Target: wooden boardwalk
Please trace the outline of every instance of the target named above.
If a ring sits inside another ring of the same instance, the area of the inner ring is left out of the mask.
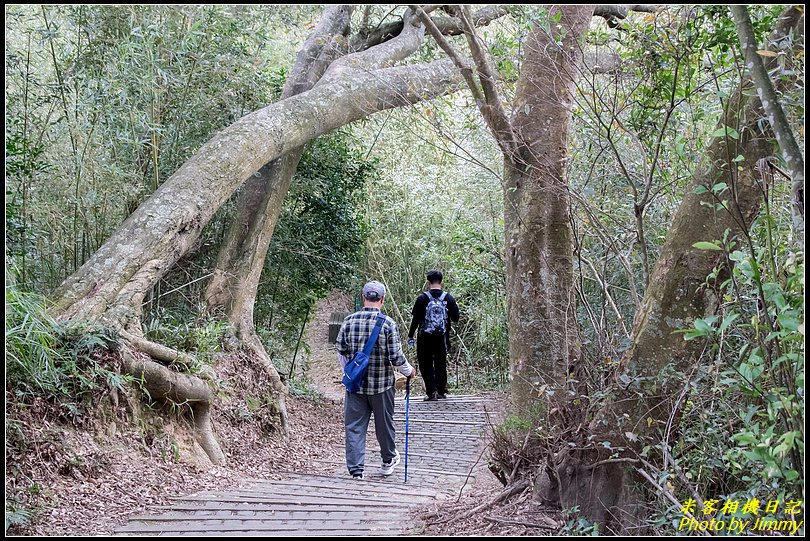
[[[209,536],[277,536],[408,535],[416,525],[412,523],[411,512],[416,508],[432,501],[450,498],[474,482],[473,468],[482,452],[490,402],[477,396],[451,396],[445,400],[425,402],[418,396],[411,399],[409,417],[408,482],[404,484],[405,418],[405,400],[397,398],[395,418],[397,443],[402,459],[391,476],[383,477],[378,473],[380,461],[372,420],[367,440],[366,479],[359,481],[350,478],[343,463],[336,464],[332,476],[290,472],[281,480],[254,480],[248,487],[212,492],[201,492],[174,499],[171,505],[154,508],[157,514],[131,517],[128,523],[115,532],[120,535]]]

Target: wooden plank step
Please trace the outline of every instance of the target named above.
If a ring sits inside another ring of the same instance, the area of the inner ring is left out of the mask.
[[[240,502],[266,504],[288,504],[305,505],[322,504],[350,506],[379,507],[390,507],[391,503],[377,500],[365,500],[361,501],[341,500],[311,496],[302,498],[303,497],[281,496],[273,497],[269,496],[261,497],[218,495],[201,495],[199,496],[191,496],[171,497],[170,500],[181,502],[211,501],[220,502]]]
[[[439,408],[456,404],[473,404],[471,405],[487,404],[491,403],[491,400],[483,400],[479,398],[469,398],[456,396],[437,399],[439,400],[425,400],[426,395],[420,394],[411,394],[410,402],[412,407],[415,404],[423,404]],[[405,404],[405,397],[399,398],[400,397],[394,399],[394,404]]]
[[[286,485],[275,485],[269,484],[246,488],[237,488],[224,491],[200,491],[199,494],[208,493],[206,494],[252,495],[263,496],[294,495],[303,490],[314,496],[339,498],[337,499],[379,497],[382,493],[396,499],[406,501],[410,498],[426,499],[431,496],[427,494],[407,493],[401,493],[374,486],[364,486],[366,481],[351,480],[351,485],[343,487],[310,487],[303,485],[290,484]],[[311,459],[316,462],[320,459]],[[331,461],[325,461],[328,465]],[[311,488],[317,489],[315,492]]]
[[[305,489],[308,487],[300,487],[300,490],[289,490],[269,491],[265,490],[249,491],[208,492],[194,495],[201,497],[220,497],[231,498],[238,497],[251,498],[257,500],[288,498],[294,498],[304,496],[310,498],[315,498],[325,501],[352,501],[363,502],[370,501],[375,502],[384,497],[390,503],[408,503],[414,499],[422,501],[429,500],[429,496],[406,496],[389,494],[382,491],[370,491],[363,493],[349,494],[345,493],[337,494],[329,494],[325,493],[315,494]]]
[[[477,419],[484,419],[494,416],[490,413],[479,411],[473,411],[462,408],[443,409],[421,408],[414,408],[412,407],[408,410],[409,416],[447,416],[448,418],[452,416],[460,416],[469,415],[474,417]],[[393,413],[397,416],[402,416],[404,419],[405,409],[396,408]]]
[[[462,394],[448,394],[446,399],[441,399],[436,402],[449,401],[463,399],[469,399],[483,401],[492,401],[489,399],[478,395]],[[411,398],[413,399],[414,396],[419,396],[412,393]],[[404,397],[396,399],[404,401]],[[424,394],[420,396],[425,396]]]
[[[409,474],[416,473],[425,473],[435,475],[437,474],[455,476],[467,476],[467,472],[452,472],[444,470],[440,470],[421,468],[414,468],[409,460]],[[397,467],[397,471],[401,470],[398,477],[396,473],[387,477],[397,477],[401,478],[404,473],[404,459]],[[318,461],[318,459],[311,459],[314,461]],[[369,469],[367,465],[367,470]]]
[[[409,423],[420,424],[431,424],[454,425],[458,425],[482,427],[486,426],[482,423],[473,421],[460,421],[441,419],[420,418],[409,418]],[[405,423],[405,417],[399,418],[395,417],[393,421]]]
[[[253,504],[248,502],[242,503],[230,503],[226,502],[210,501],[197,504],[189,503],[177,503],[173,505],[157,506],[150,508],[155,510],[172,511],[176,511],[180,512],[187,511],[194,511],[205,512],[212,511],[235,512],[290,512],[297,511],[308,512],[309,506],[305,505],[289,504]],[[345,506],[334,505],[330,504],[318,504],[317,507],[322,512],[348,513],[353,512]],[[357,509],[376,508],[379,506],[364,506]]]
[[[405,487],[392,487],[384,481],[363,480],[362,482],[349,478],[347,473],[347,477],[335,477],[334,481],[322,480],[313,480],[305,478],[298,479],[294,478],[281,481],[257,481],[250,486],[235,490],[247,490],[251,491],[258,490],[259,492],[270,491],[274,493],[303,488],[307,489],[338,490],[343,494],[357,494],[362,495],[383,493],[397,497],[430,497],[429,491],[420,491],[409,489]],[[311,459],[315,461],[330,464],[334,464],[331,460]],[[338,468],[343,465],[334,465]]]
[[[210,525],[201,525],[194,522],[149,526],[127,525],[117,529],[115,533],[148,534],[161,534],[176,535],[184,533],[192,534],[196,536],[221,534],[228,533],[232,535],[244,535],[244,532],[255,532],[265,536],[274,534],[283,535],[298,534],[312,536],[317,534],[330,536],[339,535],[372,535],[376,532],[389,535],[402,535],[403,531],[393,529],[380,524],[366,526],[355,524],[336,525],[328,524],[323,525],[302,523],[298,524],[279,525],[269,524],[240,524],[238,520],[232,524]]]
[[[428,453],[430,454],[414,452],[409,445],[408,456],[410,457],[431,458],[454,460],[461,464],[473,465],[475,461],[470,457],[466,460],[462,460],[462,457],[458,457],[459,453],[454,450],[450,454],[450,452],[442,454],[436,453]],[[379,453],[380,449],[367,448],[367,453]],[[404,449],[400,451],[402,457],[400,465],[404,464]]]
[[[365,533],[380,530],[392,531],[391,526],[387,527],[382,524],[363,524],[351,523],[341,524],[337,523],[317,524],[308,524],[304,521],[288,524],[264,523],[254,523],[246,524],[238,520],[231,523],[215,524],[204,524],[193,520],[185,522],[154,525],[144,525],[130,524],[120,527],[116,532],[144,533],[195,532],[205,533],[212,532],[238,532],[242,531],[269,532],[319,532],[340,533],[348,530]],[[401,530],[392,530],[399,534]]]
[[[335,479],[335,477],[333,476],[321,474],[303,474],[295,472],[282,472],[291,478],[308,478]],[[387,490],[390,488],[390,482],[370,480],[368,478],[358,482],[372,486],[378,486],[382,489]],[[358,481],[352,479],[351,481],[357,483]],[[430,492],[426,489],[426,493]],[[412,489],[405,489],[410,491]],[[346,478],[347,482],[348,478]]]
[[[190,511],[165,513],[160,515],[140,515],[131,517],[130,521],[143,522],[174,522],[194,520],[208,521],[219,520],[237,520],[245,522],[256,521],[316,521],[320,522],[329,521],[349,521],[363,524],[377,522],[388,523],[392,520],[403,520],[408,516],[406,512],[398,512],[387,513],[383,516],[370,516],[366,513],[360,512],[325,512],[315,506],[311,510],[294,512],[252,511],[243,511],[238,513],[221,511],[211,512]]]
[[[414,431],[408,430],[409,435],[431,436],[444,437],[451,439],[472,439],[476,440],[480,439],[483,434],[481,433],[469,433],[474,431],[460,432],[450,432],[444,431],[440,432],[426,431]]]

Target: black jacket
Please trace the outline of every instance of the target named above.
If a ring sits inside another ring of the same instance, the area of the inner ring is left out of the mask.
[[[435,298],[439,298],[444,290],[440,289],[432,289],[419,295],[415,302],[412,312],[413,317],[408,335],[412,339],[416,330],[420,327],[425,317],[428,301],[427,294],[431,294]],[[459,307],[451,294],[447,293],[445,300],[447,304],[447,310],[450,321],[458,322],[460,313]],[[450,322],[448,322],[446,333],[450,332]]]

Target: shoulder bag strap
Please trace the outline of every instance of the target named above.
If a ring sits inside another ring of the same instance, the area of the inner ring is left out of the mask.
[[[380,312],[377,316],[377,320],[374,328],[370,336],[363,349],[364,353],[368,356],[376,343],[378,338],[379,333],[383,324],[385,320],[385,316]]]

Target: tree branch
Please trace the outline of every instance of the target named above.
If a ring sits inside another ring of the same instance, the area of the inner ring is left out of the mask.
[[[335,36],[342,36],[347,29],[353,6],[333,5],[327,7],[318,23],[303,45],[297,56],[283,89],[282,99],[311,89],[324,72],[327,67],[314,67],[315,63],[325,56],[332,56],[330,50],[335,50]],[[317,77],[312,76],[317,73]]]
[[[515,155],[514,148],[515,138],[511,123],[498,94],[495,82],[495,76],[487,54],[476,32],[469,10],[469,6],[464,5],[454,8],[460,21],[478,72],[478,76],[484,95],[484,102],[478,102],[479,109],[487,122],[499,146],[509,159],[513,160]]]
[[[467,511],[460,515],[451,517],[448,519],[434,522],[434,524],[440,524],[451,521],[451,520],[455,522],[465,519],[498,503],[505,500],[514,495],[522,492],[531,485],[528,479],[524,479],[511,486],[506,488],[496,497],[479,505],[474,508]]]
[[[604,18],[611,28],[615,28],[619,23],[619,19],[625,19],[630,11],[653,13],[660,7],[657,5],[596,5],[594,9],[594,15]]]
[[[491,5],[478,10],[469,16],[471,23],[474,27],[486,26],[494,20],[499,18],[509,13],[512,6],[500,5]],[[458,18],[434,17],[434,21],[436,25],[444,35],[461,35],[464,31],[464,26]]]
[[[368,72],[387,67],[398,61],[406,58],[418,49],[424,39],[424,27],[420,24],[413,24],[414,16],[409,8],[403,16],[404,23],[401,32],[392,39],[366,49],[352,53],[333,62],[325,73],[320,82],[330,82],[342,75],[348,70],[361,70]]]
[[[411,6],[415,11],[425,25],[427,30],[431,35],[443,51],[452,59],[454,63],[459,69],[473,95],[476,101],[484,100],[484,97],[472,74],[472,68],[466,59],[462,59],[459,55],[446,39],[433,21],[421,7],[417,6]]]
[[[744,54],[747,67],[756,86],[757,92],[768,120],[773,130],[792,180],[792,187],[794,215],[794,229],[801,228],[797,231],[803,234],[804,224],[804,203],[803,198],[804,176],[804,162],[801,150],[798,146],[784,111],[778,100],[777,95],[767,69],[757,49],[757,43],[750,18],[745,5],[732,5],[731,9],[736,25],[739,38]]]
[[[359,51],[382,43],[398,35],[403,30],[403,20],[383,24],[371,31],[360,31],[351,41],[350,51]],[[492,5],[483,8],[475,12],[472,17],[475,26],[485,26],[494,20],[508,14],[512,6],[498,5]],[[459,21],[454,18],[439,16],[435,16],[431,18],[442,35],[459,35],[464,32]],[[438,8],[438,5],[425,5],[423,9],[427,14]]]

